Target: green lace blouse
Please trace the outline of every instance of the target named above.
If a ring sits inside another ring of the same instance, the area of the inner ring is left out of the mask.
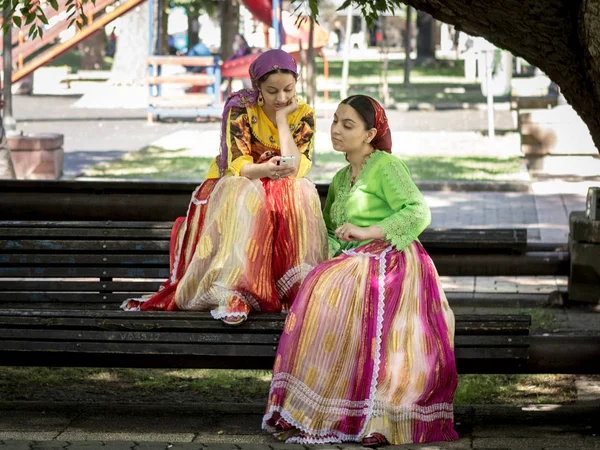
[[[351,169],[349,165],[340,170],[334,177],[330,186],[324,210],[324,217],[328,232],[329,249],[330,257],[337,255],[340,251],[355,248],[370,241],[360,241],[345,242],[337,239],[334,235],[335,229],[345,223],[349,223],[362,227],[377,225],[385,235],[385,239],[395,246],[398,251],[402,251],[412,243],[430,223],[431,219],[430,211],[421,193],[411,179],[409,170],[401,160],[385,152],[377,150],[368,157],[356,179],[355,184],[351,187]]]

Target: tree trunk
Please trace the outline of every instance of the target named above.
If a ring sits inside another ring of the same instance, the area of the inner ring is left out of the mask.
[[[167,2],[161,2],[161,8],[160,15],[161,13],[160,29],[159,34],[160,32],[160,54],[164,55],[168,55],[168,26],[169,10],[169,6]]]
[[[199,41],[199,24],[198,20],[199,16],[198,10],[195,6],[191,6],[186,9],[187,15],[187,20],[188,28],[187,32],[188,44],[187,46],[188,50],[194,47]]]
[[[587,125],[596,146],[600,150],[600,0],[567,1],[563,0],[505,0],[501,2],[493,0],[402,0],[407,4],[431,14],[434,18],[454,25],[461,31],[484,37],[497,46],[509,50],[516,56],[520,56],[542,70],[561,88],[561,92]]]
[[[106,41],[106,36],[103,28],[93,34],[79,44],[77,45],[81,55],[81,69],[86,70],[102,70],[104,67],[104,60]]]
[[[435,59],[435,45],[433,39],[433,34],[435,23],[435,19],[429,14],[422,11],[418,11],[416,20],[417,28],[417,40],[416,44],[417,58],[417,64]]]
[[[314,19],[310,17],[309,38],[308,48],[307,55],[307,97],[308,103],[314,107],[316,99],[316,66],[314,44]]]
[[[406,87],[410,86],[410,82],[411,58],[411,52],[412,50],[411,45],[412,23],[412,7],[408,5],[406,7],[406,21],[404,41],[405,58],[404,65],[404,86]]]
[[[221,15],[220,19],[221,31],[221,56],[222,60],[229,58],[233,53],[233,44],[239,28],[239,4],[237,0],[227,0],[222,2],[221,3]]]
[[[389,89],[388,78],[389,66],[388,43],[388,37],[385,31],[382,34],[381,46],[380,51],[380,57],[382,63],[380,67],[381,82],[380,89],[380,98],[383,105],[387,107],[390,103]],[[380,18],[381,22],[382,30],[386,29],[386,18],[387,17],[383,16]]]
[[[145,2],[122,17],[121,27],[122,27],[116,46],[116,52],[109,82],[113,84],[138,85],[145,84],[147,73],[147,66],[146,62],[148,55],[149,42],[148,21],[148,4]]]

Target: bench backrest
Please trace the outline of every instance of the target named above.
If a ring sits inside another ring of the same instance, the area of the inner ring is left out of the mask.
[[[143,221],[130,222],[92,221],[0,221],[0,307],[92,309],[114,309],[125,299],[155,292],[169,275],[169,244],[172,221],[153,222]],[[524,248],[525,238],[518,230],[428,230],[421,235],[421,242],[430,251],[436,252],[434,259],[441,274],[452,274],[460,268],[451,254],[446,256],[444,252],[462,251],[509,252]],[[496,236],[490,241],[489,234]]]
[[[169,275],[169,245],[171,222],[0,222],[0,308],[21,308],[114,309],[127,298],[157,291],[160,285]]]

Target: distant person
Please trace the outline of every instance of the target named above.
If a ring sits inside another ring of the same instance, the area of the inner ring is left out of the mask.
[[[339,20],[334,23],[334,32],[337,37],[336,52],[340,54],[343,48],[344,38],[344,30]]]
[[[210,49],[200,40],[200,41],[189,50],[186,55],[189,56],[199,56],[201,57],[212,56]],[[187,72],[196,73],[205,73],[205,67],[190,66],[184,66]]]
[[[114,28],[112,30],[108,37],[108,45],[106,53],[106,56],[113,57],[116,51],[116,41],[117,43],[116,27],[112,27]]]
[[[236,34],[233,46],[234,53],[230,57],[225,60],[230,61],[247,55],[252,53],[252,50],[247,41],[242,34]]]
[[[168,50],[168,54],[174,56],[179,54],[175,45],[175,38],[173,35],[169,35],[168,38],[168,44],[167,42]]]
[[[234,53],[228,58],[224,61],[231,61],[248,55],[252,53],[252,49],[243,35],[238,33],[235,37],[233,45]],[[251,79],[247,77],[241,79],[244,88],[249,89],[252,87]],[[229,95],[231,87],[232,78],[228,78],[227,91]]]

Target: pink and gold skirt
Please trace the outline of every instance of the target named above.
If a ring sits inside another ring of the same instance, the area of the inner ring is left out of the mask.
[[[277,353],[266,413],[263,422],[263,429],[274,433],[281,418],[294,428],[286,433],[286,442],[307,444],[322,443],[356,442],[373,433],[381,433],[392,444],[418,443],[458,439],[453,426],[453,399],[457,384],[457,377],[453,347],[454,317],[443,292],[434,263],[417,240],[401,253],[384,241],[374,241],[320,264],[308,275],[288,315]]]

